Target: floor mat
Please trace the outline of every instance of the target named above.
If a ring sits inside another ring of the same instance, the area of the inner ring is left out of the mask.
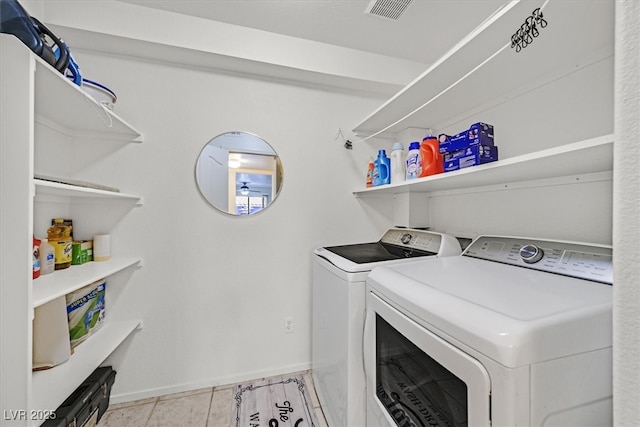
[[[317,427],[318,423],[311,400],[309,390],[302,375],[288,375],[280,377],[276,377],[240,384],[234,388],[234,398],[232,412],[232,427]]]

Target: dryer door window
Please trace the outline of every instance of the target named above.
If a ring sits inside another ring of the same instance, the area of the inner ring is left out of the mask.
[[[413,420],[414,425],[443,426],[468,426],[467,411],[468,413],[467,388],[465,383],[451,372],[417,347],[379,316],[376,320],[376,375],[378,382],[376,393],[377,397],[392,418],[398,422],[406,418]]]
[[[478,361],[442,339],[396,310],[373,294],[369,294],[367,301],[367,326],[364,332],[374,339],[364,338],[375,352],[375,358],[368,363],[365,350],[365,362],[367,376],[375,372],[375,387],[375,395],[371,392],[370,396],[391,424],[372,420],[371,425],[423,426],[455,426],[490,425],[490,381],[487,371]]]

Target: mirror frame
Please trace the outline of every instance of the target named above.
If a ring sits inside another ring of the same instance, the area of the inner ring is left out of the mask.
[[[196,159],[194,171],[195,184],[202,199],[211,207],[217,211],[232,217],[250,217],[261,213],[271,206],[278,197],[282,190],[284,173],[281,159],[275,150],[267,141],[253,133],[242,131],[228,131],[211,138],[200,151]],[[271,193],[262,194],[263,202],[266,195],[271,196],[271,200],[257,211],[251,213],[251,195],[247,193],[247,214],[236,213],[238,208],[237,198],[246,196],[238,194],[238,188],[247,187],[247,191],[261,192],[258,190],[249,190],[247,175],[267,175],[271,177],[270,183]],[[210,181],[213,185],[206,187],[203,175],[208,175]],[[204,154],[213,161],[208,165],[203,162]],[[239,163],[233,166],[229,163],[237,158]],[[233,142],[233,138],[244,138],[245,140]],[[261,157],[271,157],[271,160],[262,161]],[[241,142],[246,145],[236,146],[235,142]],[[215,140],[223,140],[216,145]],[[248,163],[243,167],[242,162]]]

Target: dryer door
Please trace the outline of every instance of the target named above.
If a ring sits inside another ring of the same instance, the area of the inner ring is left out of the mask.
[[[490,380],[486,369],[475,359],[443,340],[392,307],[373,293],[368,292],[366,304],[367,310],[364,343],[364,355],[367,386],[367,426],[449,426],[490,425]]]

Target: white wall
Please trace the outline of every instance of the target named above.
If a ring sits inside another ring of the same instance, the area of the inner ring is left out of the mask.
[[[74,51],[85,76],[109,86],[118,96],[115,111],[143,132],[145,143],[123,147],[77,177],[106,184],[144,196],[144,204],[125,217],[114,230],[113,252],[123,256],[143,254],[144,264],[118,298],[117,313],[133,312],[144,320],[144,329],[136,333],[113,358],[119,373],[114,392],[116,401],[308,368],[310,364],[310,317],[311,253],[315,246],[377,239],[390,224],[385,215],[367,215],[350,192],[364,184],[369,147],[360,144],[352,151],[344,150],[342,139],[335,140],[337,128],[355,122],[382,101],[338,93],[161,64]],[[194,168],[200,150],[214,135],[237,130],[252,132],[269,142],[283,161],[284,181],[281,194],[270,208],[254,217],[236,218],[218,213],[202,200],[195,185]],[[295,333],[283,334],[283,317],[294,317]]]
[[[640,159],[640,147],[637,142],[640,137],[640,78],[638,71],[640,64],[640,3],[633,1],[616,2],[616,119],[615,123],[616,137],[614,152],[615,165],[614,172],[614,252],[615,256],[614,271],[615,282],[613,323],[614,329],[614,419],[616,426],[636,426],[640,419],[640,282],[640,264],[637,260],[640,256],[640,223],[638,215],[640,208],[640,171],[637,164]]]

